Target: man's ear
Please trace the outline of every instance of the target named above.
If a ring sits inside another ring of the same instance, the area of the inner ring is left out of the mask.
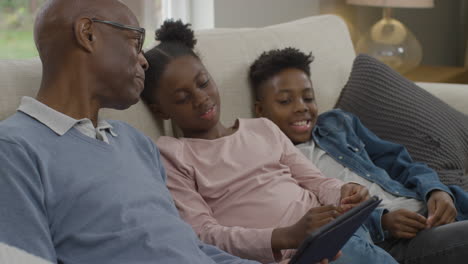
[[[257,100],[256,100],[254,105],[255,109],[255,113],[256,117],[263,117],[263,109],[262,102]]]
[[[79,46],[88,52],[92,52],[95,48],[96,35],[95,34],[93,22],[88,18],[81,18],[77,20],[76,20],[74,24],[74,32],[75,38]]]
[[[153,103],[148,105],[151,111],[157,118],[165,120],[169,120],[170,119],[169,115],[165,114],[161,109],[160,105],[156,103]]]

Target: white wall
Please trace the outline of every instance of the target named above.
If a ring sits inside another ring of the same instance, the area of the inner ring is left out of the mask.
[[[208,29],[214,27],[214,0],[163,0],[164,14],[166,18],[180,19],[187,23],[191,23],[193,29]]]
[[[235,27],[260,27],[289,21],[313,15],[319,14],[319,0],[214,0],[214,25],[218,28],[226,27],[230,28]]]
[[[217,27],[258,27],[281,23],[313,15],[318,15],[320,11],[320,0],[161,0],[165,5],[164,11],[166,16],[177,19],[181,19],[185,22],[191,23],[194,29],[201,29]],[[160,19],[161,14],[155,13],[156,0],[120,0],[128,6],[136,15],[142,25],[150,31],[154,31],[155,27]]]
[[[172,6],[186,7],[174,10],[176,16],[183,17],[185,22],[191,22],[194,29],[199,29],[217,27],[260,27],[289,21],[322,13],[333,13],[341,15],[349,25],[353,42],[381,18],[381,8],[346,5],[346,0],[163,0],[171,2]],[[468,0],[435,0],[435,7],[430,9],[394,9],[394,16],[408,26],[422,43],[424,52],[423,64],[461,66],[468,62],[468,55],[465,51],[468,43]],[[141,23],[148,30],[148,37],[152,39],[152,35],[160,18],[161,14],[155,14],[155,0],[120,0],[125,3],[135,12]]]
[[[192,0],[192,6],[191,15],[192,19],[191,22],[194,29],[207,29],[215,27],[214,19],[215,13],[214,8],[214,4],[215,0]]]
[[[129,7],[138,19],[142,27],[146,28],[148,37],[154,38],[154,30],[159,26],[161,19],[162,14],[160,12],[159,7],[155,0],[119,0],[123,3]]]

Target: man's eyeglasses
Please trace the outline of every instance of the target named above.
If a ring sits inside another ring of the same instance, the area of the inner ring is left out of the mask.
[[[142,50],[143,45],[145,38],[145,30],[146,29],[137,27],[120,24],[121,23],[111,21],[103,20],[92,18],[91,21],[106,24],[120,29],[131,30],[136,31],[140,33],[139,35],[138,44],[137,54],[138,54],[143,51]]]

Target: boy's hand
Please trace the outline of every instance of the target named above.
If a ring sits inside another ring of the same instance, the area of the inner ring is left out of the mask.
[[[359,184],[353,183],[347,183],[342,186],[341,191],[341,207],[346,211],[354,207],[360,203],[370,198],[367,188]]]
[[[404,209],[399,210],[395,211],[384,214],[382,218],[382,225],[383,229],[389,231],[392,236],[396,238],[402,238],[409,239],[415,237],[418,232],[426,228],[426,218],[423,216],[414,212]]]
[[[434,227],[454,222],[457,214],[457,212],[452,199],[450,195],[443,191],[437,190],[431,192],[430,197],[427,204],[428,208],[428,217],[427,224],[428,228]]]

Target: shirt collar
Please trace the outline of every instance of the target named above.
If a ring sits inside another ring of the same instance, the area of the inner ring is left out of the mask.
[[[106,121],[106,120],[98,118],[98,122],[97,127],[98,130],[106,130],[114,137],[118,136],[117,135],[113,129],[113,126]]]
[[[48,127],[52,130],[57,134],[61,136],[63,135],[76,125],[90,119],[84,118],[86,119],[77,120],[55,110],[33,98],[25,96],[26,97],[22,97],[20,105],[18,110],[28,115],[42,123]],[[118,135],[113,131],[113,127],[107,121],[102,119],[98,119],[97,129],[102,130],[108,130],[113,137]]]

